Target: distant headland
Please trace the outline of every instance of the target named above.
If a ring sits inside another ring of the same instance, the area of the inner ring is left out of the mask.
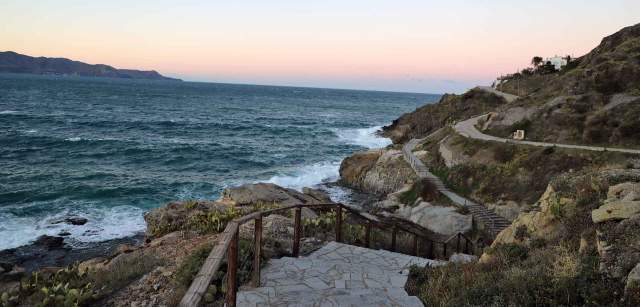
[[[64,58],[35,57],[24,55],[11,51],[0,52],[0,73],[24,73],[46,75],[68,75],[94,77],[103,77],[114,78],[164,80],[181,81],[180,79],[166,77],[153,70],[149,71],[145,71],[129,69],[118,69],[108,65],[102,64],[89,64]]]

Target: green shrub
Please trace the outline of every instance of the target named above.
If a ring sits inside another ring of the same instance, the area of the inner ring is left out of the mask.
[[[619,306],[624,287],[622,283],[610,280],[599,273],[597,257],[592,255],[588,256],[580,256],[577,251],[556,246],[527,251],[527,257],[523,259],[523,249],[512,245],[504,245],[495,251],[503,255],[497,256],[496,260],[488,263],[455,264],[451,263],[444,266],[428,268],[411,267],[406,289],[412,295],[417,295],[427,306]],[[505,257],[518,261],[503,261]]]

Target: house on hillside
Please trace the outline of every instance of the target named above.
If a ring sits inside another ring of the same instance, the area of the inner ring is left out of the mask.
[[[560,70],[563,67],[568,64],[568,58],[555,55],[554,57],[550,57],[545,60],[545,63],[551,63],[551,65],[553,65],[556,70]]]

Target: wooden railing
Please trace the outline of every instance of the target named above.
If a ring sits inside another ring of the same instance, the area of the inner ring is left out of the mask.
[[[293,210],[294,222],[294,232],[292,248],[292,257],[298,257],[300,252],[300,241],[303,229],[302,224],[302,208],[311,208],[335,210],[336,214],[335,229],[335,241],[342,242],[343,211],[352,214],[366,221],[363,243],[364,247],[371,248],[372,238],[372,228],[391,229],[391,244],[389,248],[392,251],[397,251],[397,237],[399,231],[403,231],[413,236],[411,255],[418,256],[419,249],[418,245],[421,240],[429,245],[427,258],[436,259],[435,251],[437,244],[442,244],[443,258],[447,258],[447,245],[457,239],[455,251],[468,253],[473,250],[473,242],[463,234],[459,233],[442,242],[435,241],[428,237],[429,231],[421,226],[406,220],[385,221],[380,217],[354,209],[339,203],[327,203],[325,204],[300,204],[252,213],[229,222],[220,237],[219,241],[210,253],[179,304],[182,307],[192,307],[199,306],[210,284],[223,262],[226,254],[227,260],[226,306],[235,306],[238,281],[239,227],[247,222],[254,221],[254,254],[251,278],[251,286],[260,287],[260,273],[262,242],[262,218],[272,214]],[[464,239],[464,250],[460,247]]]

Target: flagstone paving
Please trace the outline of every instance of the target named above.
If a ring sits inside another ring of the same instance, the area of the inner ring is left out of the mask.
[[[273,259],[261,270],[261,287],[240,291],[237,297],[237,306],[406,306],[424,306],[418,298],[407,294],[404,287],[407,280],[409,267],[413,265],[423,266],[444,264],[444,262],[415,257],[387,251],[369,249],[335,242],[331,242],[306,257]]]

